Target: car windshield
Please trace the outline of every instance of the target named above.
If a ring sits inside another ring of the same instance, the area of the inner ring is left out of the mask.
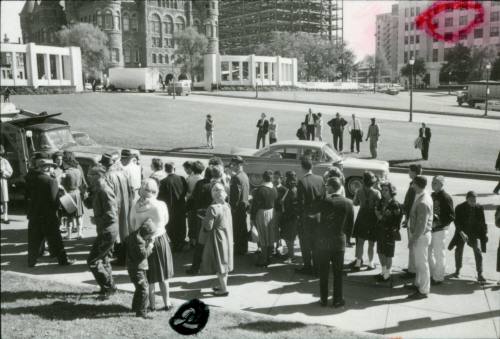
[[[54,149],[62,149],[71,146],[77,145],[70,132],[69,129],[63,128],[62,129],[58,129],[40,132],[34,134],[34,146],[37,151],[41,150]]]
[[[326,144],[323,148],[323,153],[326,161],[335,163],[340,161],[343,159],[335,152],[337,151],[333,150],[329,144]]]

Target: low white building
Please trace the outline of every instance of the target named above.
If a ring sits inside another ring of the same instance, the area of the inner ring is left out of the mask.
[[[217,84],[221,86],[242,86],[255,87],[256,85],[263,86],[296,86],[297,82],[297,58],[285,58],[278,56],[264,56],[248,55],[246,56],[209,54],[205,56],[205,63],[204,86],[206,90],[211,90],[213,84]]]
[[[2,87],[31,87],[35,88],[42,87],[74,87],[77,92],[83,91],[81,52],[79,47],[61,47],[37,45],[33,43],[24,44],[0,43],[0,81]]]

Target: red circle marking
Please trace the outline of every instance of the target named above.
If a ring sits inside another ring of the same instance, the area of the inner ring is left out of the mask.
[[[421,29],[424,30],[435,39],[438,40],[454,42],[458,41],[462,36],[468,34],[478,25],[482,24],[484,21],[484,8],[482,4],[476,1],[458,0],[454,1],[438,1],[433,4],[416,18],[415,21],[417,29]],[[437,25],[433,21],[434,17],[440,13],[448,9],[455,10],[472,10],[477,11],[473,21],[463,28],[446,35],[437,32]]]

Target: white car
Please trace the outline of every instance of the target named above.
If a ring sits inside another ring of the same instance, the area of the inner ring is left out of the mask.
[[[259,150],[254,149],[234,148],[231,151],[232,154],[242,156],[245,161],[244,170],[248,174],[250,183],[253,186],[261,185],[263,172],[268,169],[281,171],[283,174],[287,171],[294,170],[299,176],[302,172],[300,161],[301,157],[307,154],[311,156],[314,163],[313,170],[315,174],[322,175],[334,164],[342,169],[346,180],[346,193],[351,197],[363,184],[362,179],[364,171],[370,171],[374,173],[380,181],[386,181],[389,173],[389,164],[385,161],[360,159],[354,158],[342,158],[327,142],[298,140],[287,140],[280,141]]]

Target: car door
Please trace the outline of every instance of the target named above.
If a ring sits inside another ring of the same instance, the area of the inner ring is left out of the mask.
[[[259,186],[262,182],[262,173],[266,170],[280,171],[283,175],[288,171],[292,170],[296,172],[300,169],[300,165],[298,161],[299,148],[296,146],[281,145],[270,147],[269,151],[262,154],[257,158],[246,161],[245,170],[249,177],[250,184],[253,186]]]

